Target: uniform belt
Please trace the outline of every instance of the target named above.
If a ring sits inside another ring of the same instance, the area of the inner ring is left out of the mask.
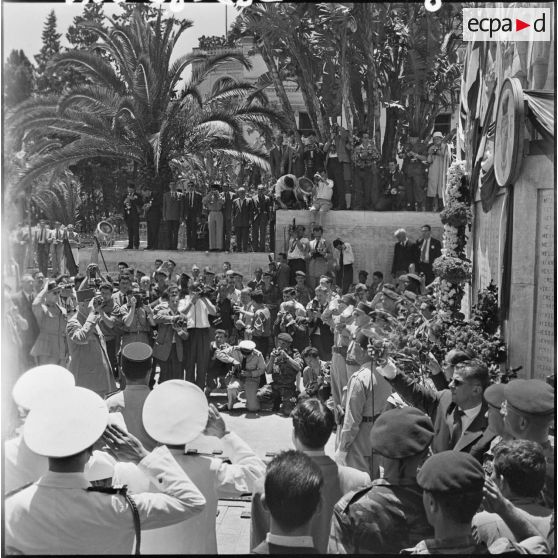
[[[367,416],[363,416],[362,418],[362,422],[369,422],[373,423],[377,419],[379,415],[375,415],[374,417]]]

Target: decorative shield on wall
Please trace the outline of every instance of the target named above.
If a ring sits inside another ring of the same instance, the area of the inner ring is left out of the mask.
[[[507,78],[502,87],[499,99],[495,133],[494,166],[495,176],[499,186],[504,187],[514,182],[520,172],[523,162],[525,126],[524,119],[524,98],[521,84],[518,78]]]

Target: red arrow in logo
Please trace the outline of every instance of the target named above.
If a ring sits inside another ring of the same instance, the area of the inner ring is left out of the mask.
[[[525,22],[521,20],[516,18],[516,31],[520,31],[526,28],[531,26],[530,24]]]

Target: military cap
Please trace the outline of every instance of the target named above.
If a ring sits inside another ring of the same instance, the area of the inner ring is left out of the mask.
[[[413,303],[416,302],[417,298],[417,295],[411,291],[406,290],[405,292],[404,290],[403,296],[409,301]]]
[[[297,291],[293,288],[295,287],[285,287],[283,290],[283,294],[295,294],[296,292]]]
[[[243,340],[241,341],[240,341],[238,346],[240,350],[253,351],[256,347],[256,343],[250,340]]]
[[[184,445],[198,437],[204,430],[207,424],[209,409],[207,400],[203,391],[193,383],[182,380],[167,380],[151,391],[145,401],[142,413],[142,418],[145,430],[153,439],[163,444],[176,445]]]
[[[483,394],[484,398],[488,405],[499,410],[501,406],[505,399],[505,384],[500,383],[496,383],[491,385],[485,390]]]
[[[293,338],[287,333],[279,333],[277,337],[278,339],[286,342],[291,343],[293,342]]]
[[[28,410],[32,409],[36,402],[51,397],[56,397],[59,391],[68,388],[75,387],[75,378],[73,374],[65,368],[57,365],[50,364],[34,367],[27,371],[19,377],[12,391],[12,396],[15,402],[18,406]]]
[[[341,296],[341,301],[345,303],[345,304],[349,306],[354,306],[356,302],[356,301],[353,295],[349,294],[344,294],[346,295]]]
[[[172,266],[176,267],[176,262],[174,260],[170,259],[166,260],[168,261],[168,263],[172,264]]]
[[[263,276],[271,277],[274,275],[270,272],[268,271],[264,271],[266,272],[263,272]]]
[[[331,275],[325,274],[321,275],[320,276],[320,280],[324,279],[330,281],[332,281],[332,279]]]
[[[209,275],[215,275],[215,273],[209,268],[211,267],[206,266],[203,271],[204,271],[204,274]]]
[[[95,450],[94,449],[93,454],[85,466],[84,473],[86,479],[91,482],[112,478],[114,474],[114,468],[116,464],[116,460],[111,455],[106,452]]]
[[[155,272],[155,275],[162,275],[168,278],[169,275],[168,274],[165,270],[160,269]]]
[[[399,298],[399,296],[397,292],[391,288],[384,286],[382,289],[382,293],[390,298],[395,300]]]
[[[52,292],[57,293],[61,291],[62,287],[53,280],[52,280],[48,282],[47,292]]]
[[[235,276],[243,278],[243,274],[239,272],[235,271],[233,272],[233,276]]]
[[[234,276],[235,274],[235,272],[231,269],[230,269],[226,271],[225,275],[228,276]]]
[[[193,264],[195,265],[192,265],[192,271],[197,270],[199,271],[200,269],[198,265],[197,264]]]
[[[434,431],[431,419],[424,413],[414,407],[406,407],[389,410],[381,414],[374,424],[371,433],[371,445],[375,452],[385,457],[393,459],[402,459],[419,454],[427,448],[433,439]]]
[[[524,414],[543,416],[553,414],[555,409],[554,402],[554,391],[552,387],[544,381],[535,379],[516,379],[505,385],[504,392],[507,405]]]
[[[421,277],[413,273],[408,273],[407,276],[408,279],[413,280],[419,283],[420,284],[421,282]]]
[[[148,344],[140,342],[133,342],[126,345],[122,350],[122,357],[130,361],[137,362],[143,362],[151,358],[153,353],[152,349]]]
[[[373,312],[373,308],[367,303],[363,302],[359,302],[355,309],[363,312],[367,315],[369,315]]]
[[[297,276],[306,277],[306,273],[302,271],[296,271],[295,274]]]
[[[368,289],[368,288],[365,284],[361,283],[357,283],[355,287],[355,292],[367,291]]]
[[[73,387],[62,390],[57,397],[44,398],[34,404],[25,422],[23,434],[24,441],[32,452],[48,457],[59,458],[75,455],[90,447],[100,438],[108,423],[108,409],[102,398],[91,390],[81,387]]]
[[[435,454],[426,460],[417,475],[417,482],[422,489],[430,492],[453,493],[471,492],[482,489],[484,484],[484,469],[477,459],[468,453],[451,450]]]
[[[122,261],[121,261],[116,265],[121,266],[122,266],[126,268],[129,268],[129,266],[126,262]]]

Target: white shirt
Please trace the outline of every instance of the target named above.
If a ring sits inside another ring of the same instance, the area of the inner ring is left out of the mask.
[[[321,179],[318,183],[316,193],[316,199],[322,199],[330,201],[332,197],[334,184],[332,179],[327,179],[325,180]]]
[[[225,463],[220,459],[203,455],[185,455],[182,449],[174,449],[170,450],[180,466],[192,480],[204,496],[207,503],[204,511],[196,516],[171,526],[142,533],[141,554],[217,554],[216,517],[219,498],[229,498],[252,492],[254,483],[265,475],[265,465],[242,439],[232,432],[221,438],[224,455],[230,458],[232,464]],[[132,492],[147,490],[148,479],[144,479],[143,487],[128,464],[124,469],[117,464],[115,474],[119,483],[126,483]],[[151,490],[158,491],[157,486],[151,486]]]
[[[420,255],[421,261],[425,263],[429,263],[430,242],[430,238],[423,240],[422,246],[421,244]],[[422,259],[422,255],[424,251],[424,259]],[[425,249],[425,245],[426,243],[426,247]]]
[[[198,299],[194,305],[190,306],[189,310],[185,314],[187,322],[187,329],[194,328],[210,328],[209,315],[209,309],[208,304],[200,299]],[[178,307],[178,312],[183,313],[186,306],[190,304],[191,297],[187,295],[184,299],[180,300]]]
[[[300,239],[289,239],[289,249],[287,257],[288,260],[295,259],[305,259],[308,251],[309,245],[309,240],[304,237]],[[299,240],[303,247],[303,251],[299,248],[298,244]]]
[[[83,473],[63,473],[49,472],[32,485],[5,501],[5,544],[25,554],[53,554],[57,555],[92,554],[132,554],[135,532],[132,511],[123,496],[86,491],[90,484]],[[205,499],[181,468],[166,447],[158,447],[138,464],[138,468],[158,486],[160,493],[138,493],[133,497],[139,512],[142,531],[178,523],[200,513],[205,508]]]
[[[354,263],[354,256],[352,248],[349,243],[343,243],[344,248],[343,255],[343,265],[349,265]],[[337,264],[339,264],[340,254],[340,250],[334,247],[334,253],[335,259]]]
[[[4,460],[3,464],[4,468],[5,480],[4,493],[7,493],[35,481],[48,472],[48,458],[36,454],[32,452],[24,441],[22,434],[14,438],[6,441],[4,445]]]

